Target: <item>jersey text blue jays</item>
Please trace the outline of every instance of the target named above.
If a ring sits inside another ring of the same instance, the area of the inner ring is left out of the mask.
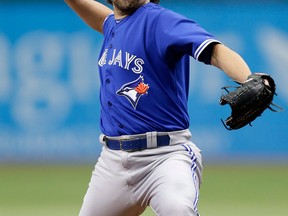
[[[107,64],[112,65],[118,66],[125,69],[126,70],[130,70],[137,74],[140,74],[143,70],[144,60],[140,58],[135,55],[128,53],[130,52],[125,52],[121,50],[116,50],[115,48],[112,52],[112,57],[111,59],[107,59],[108,53],[108,49],[105,49],[98,63],[100,67],[101,67]]]

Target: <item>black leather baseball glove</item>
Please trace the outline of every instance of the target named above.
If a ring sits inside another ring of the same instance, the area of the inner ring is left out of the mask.
[[[262,73],[255,73],[250,75],[249,75],[246,81],[238,86],[237,86],[235,90],[229,92],[227,89],[231,87],[224,87],[222,88],[228,92],[226,95],[222,95],[220,99],[220,104],[222,105],[229,104],[232,110],[231,115],[224,121],[222,120],[223,125],[229,130],[233,130],[241,128],[255,120],[259,116],[264,112],[267,108],[273,111],[281,111],[283,108],[279,106],[272,103],[274,95],[276,95],[276,87],[275,83],[273,79],[270,75]],[[271,108],[271,104],[279,109],[277,110]]]

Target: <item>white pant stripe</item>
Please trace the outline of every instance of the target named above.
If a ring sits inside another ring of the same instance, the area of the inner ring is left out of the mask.
[[[194,209],[197,214],[198,215],[200,216],[198,212],[197,205],[198,205],[199,197],[199,190],[197,184],[197,180],[196,171],[197,167],[196,160],[197,160],[196,156],[193,151],[191,147],[189,145],[183,144],[183,145],[188,152],[190,154],[192,163],[191,168],[193,180],[196,192],[196,196],[194,202],[193,200],[193,205]]]

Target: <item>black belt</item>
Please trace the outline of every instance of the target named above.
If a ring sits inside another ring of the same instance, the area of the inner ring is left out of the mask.
[[[109,139],[109,138],[105,136],[104,139],[105,144],[109,149],[114,150],[133,151],[138,151],[142,150],[147,149],[149,148],[147,144],[147,138],[145,137],[141,138],[121,139],[116,139],[118,140],[113,139]],[[155,147],[159,147],[168,146],[170,143],[170,139],[169,135],[158,135],[157,138],[157,146]]]

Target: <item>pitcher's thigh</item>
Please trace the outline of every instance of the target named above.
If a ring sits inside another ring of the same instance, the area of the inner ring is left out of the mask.
[[[109,181],[106,177],[106,179],[102,177],[93,175],[89,184],[89,187],[83,201],[79,216],[136,216],[140,214],[140,212],[144,211],[143,207],[136,205],[131,198],[130,190],[127,190],[127,186],[121,180]]]
[[[154,181],[154,191],[150,194],[154,194],[153,195],[150,201],[150,205],[158,215],[163,216],[169,215],[186,216],[197,216],[198,214],[197,207],[199,195],[199,176],[197,176],[196,171],[198,168],[196,162],[191,160],[191,158],[179,157],[169,159],[159,166],[153,174]]]
[[[110,189],[115,188],[115,187],[107,182],[104,181],[104,179],[94,174],[93,174],[90,181],[88,189],[84,198],[82,206],[80,212],[79,216],[96,216],[109,215],[113,215],[114,211],[118,212],[117,207],[117,200],[113,200],[115,199],[113,198],[117,196],[113,193],[117,192]]]

